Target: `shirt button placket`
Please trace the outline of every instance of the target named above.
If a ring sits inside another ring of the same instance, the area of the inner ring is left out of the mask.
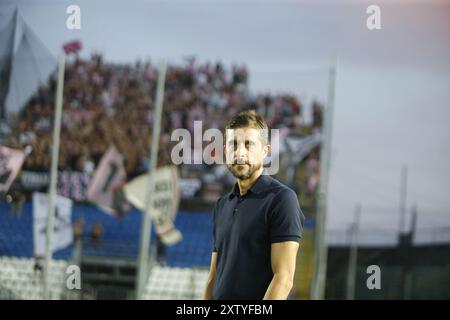
[[[238,207],[242,200],[242,198],[238,197],[238,200],[235,207],[233,211],[233,218],[235,215],[238,211]]]

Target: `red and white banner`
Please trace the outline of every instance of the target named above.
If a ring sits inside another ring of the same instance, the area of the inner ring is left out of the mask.
[[[87,191],[87,199],[95,203],[110,213],[114,213],[113,207],[114,195],[125,182],[126,178],[126,174],[123,163],[123,157],[114,146],[111,146],[102,158],[95,172]]]
[[[6,193],[9,189],[12,183],[20,170],[25,159],[25,154],[23,151],[9,148],[4,146],[0,146],[0,193]]]

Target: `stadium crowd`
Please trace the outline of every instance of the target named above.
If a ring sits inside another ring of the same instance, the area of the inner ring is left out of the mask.
[[[123,65],[104,62],[100,54],[92,54],[90,59],[82,59],[76,56],[66,65],[63,104],[63,114],[59,163],[59,170],[71,170],[92,173],[102,157],[112,143],[124,157],[124,164],[128,180],[145,172],[148,164],[149,148],[154,114],[155,94],[158,74],[157,67],[149,61]],[[221,62],[213,63],[198,63],[195,58],[189,58],[184,65],[169,65],[167,69],[158,161],[158,165],[171,164],[170,153],[174,143],[170,141],[170,134],[174,129],[185,128],[193,133],[194,119],[203,121],[203,129],[216,128],[223,130],[229,117],[244,109],[254,109],[264,116],[270,128],[286,128],[297,130],[303,126],[302,106],[296,97],[292,95],[251,94],[248,89],[249,74],[246,67],[235,65],[226,69]],[[23,170],[38,171],[48,171],[50,167],[52,134],[52,119],[57,76],[53,74],[45,85],[41,85],[35,94],[18,115],[7,143],[12,148],[32,150],[24,162]],[[320,105],[315,103],[312,109],[312,129],[322,127],[322,114]],[[181,170],[182,177],[190,178],[199,176],[211,169],[206,165],[194,170]],[[309,171],[317,172],[315,164],[308,164]]]

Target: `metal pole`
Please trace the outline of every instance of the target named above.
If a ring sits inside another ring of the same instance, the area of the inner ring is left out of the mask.
[[[350,250],[348,268],[347,277],[347,281],[346,300],[354,300],[355,296],[355,288],[357,268],[357,258],[358,242],[359,224],[361,212],[361,205],[357,204],[355,211],[355,220],[352,224],[350,229],[351,237]]]
[[[56,101],[54,121],[53,131],[51,167],[49,193],[49,204],[47,220],[46,245],[46,249],[44,267],[44,299],[50,299],[49,284],[49,271],[53,248],[52,243],[54,224],[56,192],[57,173],[59,152],[62,109],[62,104],[64,80],[65,58],[64,52],[62,52],[59,59],[58,76],[57,84]]]
[[[413,263],[412,259],[413,255],[413,242],[416,230],[417,212],[417,205],[415,204],[412,209],[411,225],[409,233],[407,237],[406,245],[404,247],[405,253],[406,251],[404,265],[405,263],[404,274],[403,300],[410,300],[412,296],[413,288]]]
[[[325,228],[326,224],[328,185],[331,149],[332,125],[335,88],[336,68],[334,64],[330,69],[329,78],[328,101],[328,105],[324,113],[324,125],[323,132],[324,138],[321,147],[321,163],[320,168],[321,176],[319,188],[318,210],[316,219],[315,236],[314,247],[315,245],[315,266],[313,282],[311,293],[311,299],[318,300],[324,299],[325,295],[327,260],[327,253],[326,232]]]
[[[152,139],[150,147],[151,149],[151,154],[149,162],[149,179],[147,187],[146,208],[143,214],[143,221],[141,227],[141,234],[139,260],[138,271],[138,275],[136,287],[136,298],[141,301],[143,294],[148,274],[148,267],[151,227],[151,218],[150,213],[152,205],[151,197],[153,188],[152,174],[156,171],[159,147],[160,127],[163,103],[164,90],[166,70],[166,61],[162,60],[160,64],[156,96],[155,114],[154,117]]]
[[[406,209],[407,187],[407,181],[408,169],[407,165],[403,165],[402,167],[401,176],[401,184],[400,205],[400,211],[399,232],[399,236],[402,237],[402,236],[405,232],[405,223]]]

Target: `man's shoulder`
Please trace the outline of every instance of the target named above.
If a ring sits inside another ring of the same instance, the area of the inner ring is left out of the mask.
[[[270,183],[269,186],[269,190],[274,193],[276,198],[284,197],[288,197],[294,195],[296,196],[296,192],[290,187],[275,178],[271,177],[272,176],[267,176]]]

